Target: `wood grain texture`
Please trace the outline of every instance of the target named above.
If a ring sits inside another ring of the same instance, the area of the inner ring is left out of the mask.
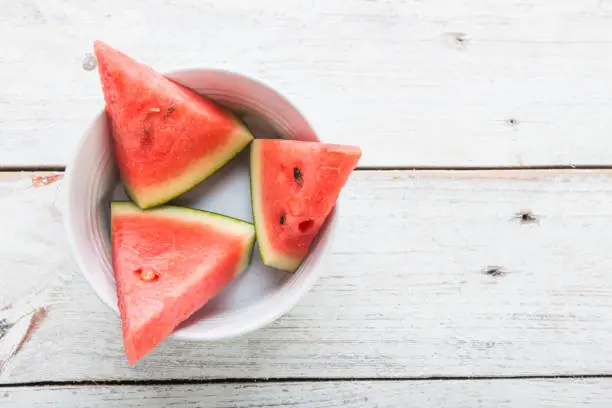
[[[322,262],[323,275],[317,285],[288,315],[266,328],[237,339],[207,343],[167,341],[134,368],[128,368],[123,352],[118,317],[101,303],[78,272],[68,248],[54,203],[62,181],[35,188],[28,173],[0,182],[0,209],[5,216],[0,235],[0,310],[0,319],[23,315],[44,306],[47,316],[0,374],[0,383],[46,381],[150,379],[327,377],[338,378],[541,375],[611,374],[612,358],[612,276],[610,271],[612,231],[612,171],[465,171],[461,172],[357,171],[343,192],[338,234],[329,256]]]
[[[225,384],[157,386],[63,387],[5,388],[0,391],[0,406],[82,408],[96,407],[119,408],[142,407],[153,408],[186,406],[224,408],[284,407],[309,408],[343,407],[348,408],[413,408],[436,407],[475,408],[529,408],[552,407],[556,408],[607,407],[612,403],[612,379],[559,379],[555,380],[490,380],[468,381],[352,382]]]
[[[228,69],[245,73],[274,86],[299,107],[325,141],[358,144],[364,149],[363,166],[509,166],[559,164],[612,164],[611,70],[612,2],[599,0],[501,0],[491,4],[480,1],[360,0],[269,0],[254,2],[231,0],[220,2],[188,0],[123,1],[23,0],[0,13],[0,124],[0,165],[63,165],[68,161],[73,147],[103,103],[96,72],[82,69],[94,39],[102,39],[161,71],[200,66]]]

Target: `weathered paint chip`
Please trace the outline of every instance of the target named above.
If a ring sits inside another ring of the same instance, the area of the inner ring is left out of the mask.
[[[5,328],[0,343],[0,374],[3,372],[4,368],[9,361],[19,353],[24,346],[31,338],[33,334],[48,314],[48,307],[39,307],[32,312],[20,317],[15,321],[11,323],[4,319],[2,321]]]
[[[40,187],[55,183],[56,182],[62,179],[63,179],[64,175],[57,173],[59,174],[55,174],[44,176],[34,176],[31,178],[32,184],[32,186],[36,187]]]
[[[97,61],[94,55],[90,53],[86,53],[82,62],[82,66],[84,70],[89,71],[96,69],[97,65]]]

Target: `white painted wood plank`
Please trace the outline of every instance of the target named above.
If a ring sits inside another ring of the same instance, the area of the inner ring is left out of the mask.
[[[107,408],[155,407],[182,407],[189,406],[223,408],[283,407],[310,408],[340,407],[351,408],[403,408],[444,407],[469,408],[529,408],[552,407],[556,408],[609,407],[612,402],[612,379],[502,380],[457,381],[361,382],[277,383],[140,386],[114,386],[82,387],[78,386],[9,388],[0,390],[0,406],[82,408],[103,406]]]
[[[102,2],[67,0],[37,1],[19,1],[0,12],[0,89],[0,165],[61,165],[67,162],[73,147],[103,103],[96,73],[83,70],[82,62],[94,39],[102,39],[161,71],[198,66],[229,69],[249,74],[277,88],[299,106],[325,141],[362,145],[364,152],[362,166],[476,166],[566,164],[611,164],[612,156],[611,82],[612,2],[599,0],[502,0],[492,3],[479,0],[444,1],[288,0],[202,2],[198,0],[166,1],[111,0]]]
[[[17,353],[5,344],[4,368],[0,371],[0,383],[44,381],[199,378],[327,377],[336,378],[582,374],[610,373],[612,362],[612,279],[610,274],[612,230],[612,171],[473,171],[451,172],[429,171],[357,171],[343,192],[338,235],[317,286],[286,316],[266,328],[239,339],[210,343],[166,342],[132,369],[127,366],[123,352],[118,317],[101,303],[77,271],[64,238],[61,221],[52,206],[61,182],[31,189],[29,175],[0,183],[0,213],[11,215],[3,218],[0,248],[0,308],[13,305],[0,313],[9,322],[23,316],[30,323],[41,310],[45,311]],[[532,222],[515,218],[523,210],[531,210],[537,220]]]

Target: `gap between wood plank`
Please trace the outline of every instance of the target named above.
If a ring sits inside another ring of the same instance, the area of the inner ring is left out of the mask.
[[[523,170],[608,170],[612,169],[612,164],[610,165],[544,165],[522,166],[359,166],[354,171],[502,171],[506,170],[510,171]],[[0,165],[0,172],[66,172],[66,166],[4,166]]]
[[[370,171],[390,171],[399,170],[403,171],[407,170],[416,171],[502,171],[507,170],[509,171],[524,170],[605,170],[612,169],[612,165],[537,165],[533,166],[388,166],[365,166],[359,167],[355,170]]]
[[[0,165],[0,172],[59,172],[65,172],[67,166],[4,166]]]
[[[446,376],[412,377],[330,377],[326,378],[314,377],[243,378],[205,379],[179,379],[157,380],[103,380],[97,381],[93,380],[79,381],[49,381],[27,382],[0,384],[0,388],[51,387],[72,387],[77,386],[90,387],[113,386],[148,386],[171,385],[198,385],[229,384],[282,383],[318,383],[341,382],[419,382],[442,381],[484,381],[507,380],[535,380],[558,379],[603,379],[612,378],[612,374],[586,374],[568,375],[527,375],[505,376]]]

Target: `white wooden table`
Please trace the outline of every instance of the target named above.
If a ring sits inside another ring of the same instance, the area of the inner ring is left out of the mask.
[[[3,4],[0,14],[0,294],[0,406],[89,407],[270,407],[553,407],[612,407],[612,0],[458,0],[320,0],[130,1],[25,0]],[[62,172],[80,135],[103,105],[97,74],[82,67],[94,39],[101,39],[162,71],[195,66],[226,68],[259,78],[288,96],[311,121],[324,141],[361,145],[364,158],[343,193],[339,232],[319,283],[288,315],[266,328],[239,339],[212,343],[167,342],[133,369],[125,364],[118,317],[102,304],[80,274],[67,244],[57,203]]]

